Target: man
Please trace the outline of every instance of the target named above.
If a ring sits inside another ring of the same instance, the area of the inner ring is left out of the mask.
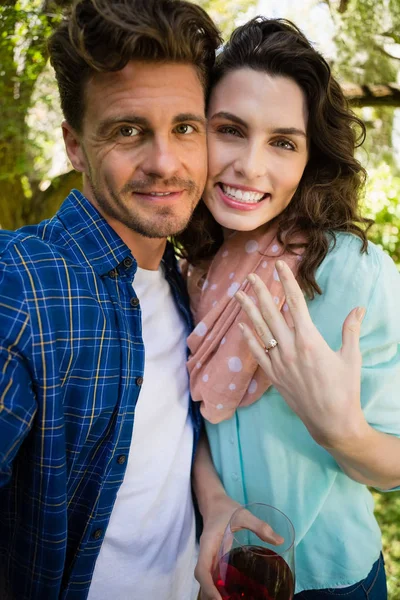
[[[186,338],[191,322],[187,299],[168,239],[185,228],[200,197],[206,178],[205,92],[216,49],[221,40],[210,18],[198,6],[179,0],[80,0],[50,41],[50,57],[56,73],[65,120],[63,127],[66,149],[74,168],[83,173],[83,194],[73,190],[53,219],[13,233],[0,231],[0,364],[0,597],[4,600],[105,600],[152,599],[185,600],[194,597],[195,532],[190,480],[191,459],[199,436],[200,419],[196,408],[190,404],[186,369]]]

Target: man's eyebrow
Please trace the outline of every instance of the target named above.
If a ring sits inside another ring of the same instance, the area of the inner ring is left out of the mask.
[[[173,118],[173,123],[175,124],[184,122],[189,121],[196,122],[204,126],[205,128],[206,124],[206,118],[201,115],[200,115],[193,113],[180,113]]]
[[[124,115],[108,118],[101,121],[98,127],[98,134],[102,135],[106,134],[109,128],[120,123],[122,123],[134,126],[138,125],[151,130],[151,124],[149,120],[144,117],[130,114],[131,115]],[[182,113],[177,115],[173,119],[173,124],[181,123],[188,121],[197,122],[205,127],[206,125],[206,120],[203,116],[192,113]]]
[[[248,124],[242,119],[236,115],[232,113],[224,111],[219,112],[214,114],[210,119],[210,121],[214,120],[219,118],[228,120],[238,124],[244,127],[248,127]],[[272,129],[272,133],[276,134],[289,135],[295,135],[307,138],[306,132],[304,130],[294,127],[277,127]]]
[[[146,118],[131,114],[127,115],[124,115],[107,118],[103,120],[99,123],[98,130],[98,135],[106,134],[108,129],[114,125],[122,123],[131,125],[135,126],[136,125],[142,126],[147,128],[150,127],[150,122]]]

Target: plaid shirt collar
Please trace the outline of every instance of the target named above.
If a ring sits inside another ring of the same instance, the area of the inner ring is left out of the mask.
[[[114,269],[127,257],[133,258],[130,250],[114,230],[85,196],[74,188],[63,203],[56,216],[60,219],[66,229],[76,241],[90,261],[96,272],[101,276],[105,275]],[[171,266],[175,259],[172,245],[168,243],[162,260]]]
[[[63,203],[56,216],[61,220],[65,228],[76,241],[90,261],[91,265],[98,274],[102,276],[114,269],[128,256],[132,256],[129,249],[113,229],[84,195],[74,188]]]

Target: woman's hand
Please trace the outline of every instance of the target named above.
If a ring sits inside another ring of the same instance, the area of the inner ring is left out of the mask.
[[[312,322],[304,296],[290,268],[282,261],[277,261],[276,267],[286,295],[286,301],[294,326],[289,325],[275,304],[268,290],[259,277],[251,273],[248,278],[258,296],[259,308],[242,292],[236,293],[236,298],[253,323],[257,337],[245,323],[240,325],[253,355],[292,410],[299,416],[317,443],[327,447],[333,447],[343,439],[348,439],[360,428],[366,426],[360,402],[361,368],[361,356],[359,345],[361,323],[365,312],[364,308],[357,308],[351,311],[343,325],[341,350],[333,352]],[[277,345],[266,351],[271,344],[271,340],[277,340]]]
[[[237,502],[233,501],[229,496],[225,495],[214,502],[213,508],[204,524],[203,532],[200,538],[200,545],[199,556],[195,572],[195,576],[201,587],[201,600],[221,600],[221,597],[214,585],[212,576],[216,563],[216,559],[223,537],[225,530],[232,515],[240,506]]]
[[[213,572],[216,566],[217,557],[224,534],[226,528],[232,515],[241,505],[234,501],[228,496],[224,494],[214,501],[212,508],[208,513],[207,519],[204,522],[203,532],[200,539],[200,549],[198,561],[195,571],[195,576],[200,584],[201,590],[200,600],[221,600],[221,597],[213,583]],[[240,516],[241,520],[238,524],[242,527],[252,530],[263,540],[275,544],[279,544],[283,543],[283,538],[279,536],[273,531],[269,525],[257,518],[248,511],[242,511]]]

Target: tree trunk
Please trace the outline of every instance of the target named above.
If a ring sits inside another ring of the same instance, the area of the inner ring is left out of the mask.
[[[29,211],[25,216],[25,223],[30,224],[37,223],[45,219],[52,217],[57,211],[62,202],[73,188],[82,190],[82,174],[72,170],[67,173],[61,175],[53,179],[51,185],[44,191],[37,190],[31,199],[29,205]]]

